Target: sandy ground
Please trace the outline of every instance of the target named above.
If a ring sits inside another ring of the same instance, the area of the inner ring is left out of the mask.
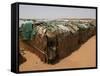
[[[96,55],[95,57],[96,53],[96,37],[94,36],[91,38],[86,42],[77,50],[74,52],[69,56],[63,59],[59,62],[53,65],[49,64],[43,63],[38,56],[31,52],[30,48],[25,45],[22,44],[24,43],[20,43],[21,47],[27,47],[26,51],[25,49],[25,54],[23,55],[27,60],[27,61],[20,65],[19,68],[20,71],[27,71],[42,70],[57,69],[62,69],[67,68],[65,69],[70,68],[78,68],[91,67],[95,67],[96,65]]]

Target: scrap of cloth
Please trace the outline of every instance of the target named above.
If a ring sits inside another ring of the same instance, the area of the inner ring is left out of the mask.
[[[34,36],[36,35],[36,31],[35,26],[32,26],[34,25],[30,22],[26,22],[28,23],[23,24],[21,29],[22,31],[22,35],[24,40],[31,40],[33,37]]]

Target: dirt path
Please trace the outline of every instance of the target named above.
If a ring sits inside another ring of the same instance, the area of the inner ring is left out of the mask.
[[[90,67],[95,67],[96,63],[95,65],[95,60],[96,46],[96,37],[94,36],[90,39],[80,47],[77,51],[73,52],[70,56],[63,59],[58,63],[53,65],[49,64],[43,63],[38,56],[33,53],[32,54],[32,50],[36,50],[34,49],[30,49],[29,46],[24,45],[21,41],[20,43],[21,47],[26,47],[25,54],[23,55],[27,60],[27,61],[20,65],[19,70],[22,71],[26,71],[39,70],[43,70],[54,69],[69,68],[75,68]]]

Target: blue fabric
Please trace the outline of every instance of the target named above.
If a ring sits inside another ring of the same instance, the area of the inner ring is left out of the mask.
[[[35,27],[32,26],[32,23],[28,23],[30,22],[26,23],[22,26],[21,30],[22,30],[23,41],[24,40],[30,40],[36,35],[36,31]]]

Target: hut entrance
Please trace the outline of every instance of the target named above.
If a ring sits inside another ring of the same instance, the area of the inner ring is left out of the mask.
[[[57,57],[57,37],[51,38],[47,37],[47,51],[48,59],[48,63],[54,63]]]

